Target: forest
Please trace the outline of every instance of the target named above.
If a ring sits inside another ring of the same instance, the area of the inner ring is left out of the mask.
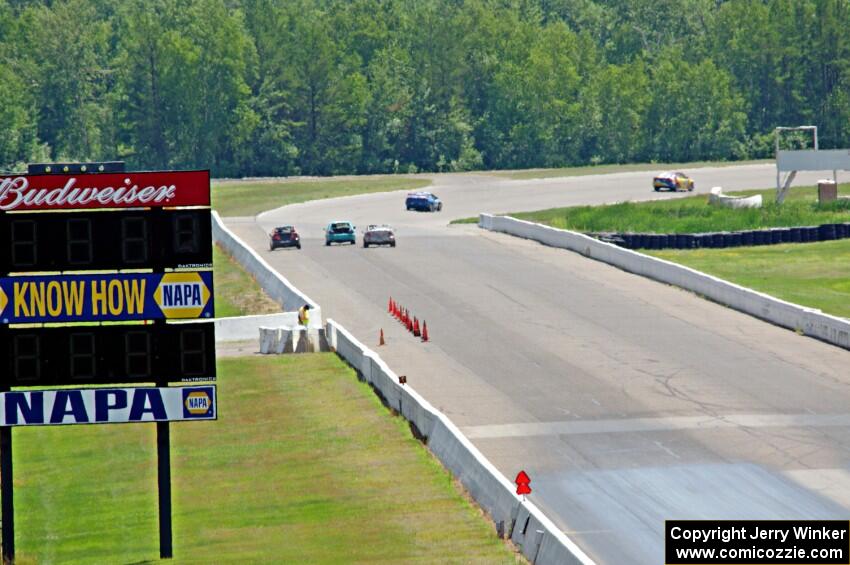
[[[124,160],[130,169],[209,168],[216,177],[358,174],[550,167],[608,163],[731,160],[772,157],[775,126],[818,125],[821,148],[850,147],[850,0],[0,0],[0,171],[19,171],[26,162]]]

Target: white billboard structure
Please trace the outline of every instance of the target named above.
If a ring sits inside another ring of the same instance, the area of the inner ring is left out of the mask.
[[[817,126],[799,126],[797,127],[776,127],[775,146],[777,175],[777,191],[776,202],[780,204],[784,201],[788,190],[798,171],[832,171],[833,177],[837,185],[837,170],[850,170],[850,150],[846,149],[826,150],[818,150]],[[780,150],[780,134],[790,131],[809,131],[813,133],[814,149],[794,150]],[[786,175],[785,180],[780,177],[784,171]]]

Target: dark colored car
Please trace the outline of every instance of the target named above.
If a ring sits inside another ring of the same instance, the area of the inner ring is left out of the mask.
[[[363,247],[367,248],[371,245],[388,245],[392,247],[396,246],[395,234],[392,228],[387,225],[369,225],[364,233],[363,242]]]
[[[269,250],[272,251],[279,247],[296,247],[297,249],[301,249],[300,237],[294,227],[289,225],[274,228],[270,234]]]
[[[414,193],[409,193],[406,199],[406,209],[409,210],[428,211],[433,212],[442,210],[442,202],[437,196],[429,192],[412,192]]]

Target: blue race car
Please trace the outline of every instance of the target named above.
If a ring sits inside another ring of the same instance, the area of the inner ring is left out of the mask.
[[[328,225],[325,229],[325,242],[326,246],[330,246],[332,242],[342,243],[347,242],[355,245],[355,227],[351,222],[345,221],[336,221],[328,224]]]
[[[414,192],[408,194],[406,201],[406,209],[408,210],[428,211],[433,212],[442,210],[442,203],[437,196],[429,192]]]

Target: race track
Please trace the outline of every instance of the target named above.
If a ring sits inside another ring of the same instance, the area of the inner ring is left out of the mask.
[[[662,563],[664,519],[848,518],[850,501],[850,353],[716,305],[684,291],[656,283],[581,256],[471,226],[447,226],[452,218],[579,204],[678,196],[650,191],[651,173],[619,174],[516,182],[483,175],[436,175],[433,190],[445,202],[442,214],[406,212],[403,192],[376,194],[292,205],[250,218],[228,218],[225,223],[275,267],[366,344],[375,348],[396,372],[453,420],[509,479],[524,468],[532,478],[533,500],[590,555],[603,564]],[[775,186],[773,165],[690,170],[701,193],[718,184],[727,189]],[[421,344],[385,313],[390,295],[427,323],[432,342]],[[351,220],[358,226],[358,246],[324,246],[322,227],[336,218]],[[361,248],[362,229],[369,223],[389,223],[397,228],[398,248]],[[285,222],[297,225],[304,249],[268,251],[267,231]],[[801,175],[795,184],[813,184],[819,175]],[[388,345],[377,348],[379,329],[383,328]]]

